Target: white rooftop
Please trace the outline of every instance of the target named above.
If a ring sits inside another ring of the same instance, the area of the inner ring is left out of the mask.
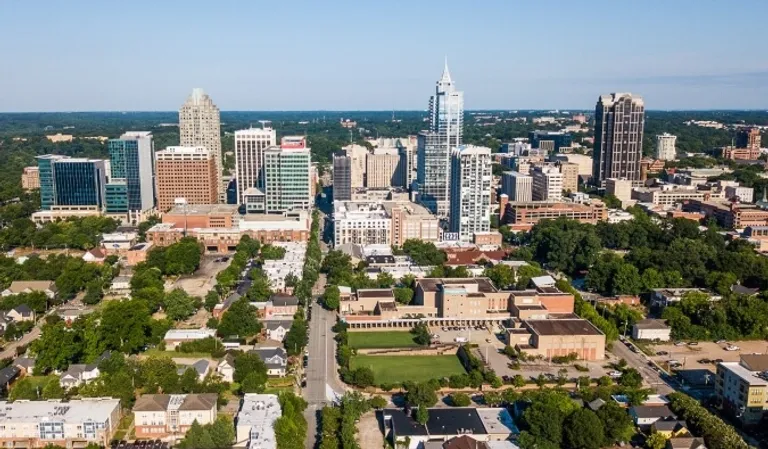
[[[768,386],[768,381],[762,378],[757,376],[755,372],[751,371],[743,366],[738,362],[724,362],[720,364],[726,369],[732,373],[737,376],[750,385]]]
[[[165,335],[164,339],[169,340],[193,340],[202,339],[210,337],[215,337],[216,331],[215,329],[200,328],[202,329],[172,329],[168,331]]]
[[[119,399],[107,398],[91,398],[93,399],[72,400],[64,402],[58,400],[38,401],[19,400],[12,402],[0,401],[0,423],[13,423],[17,424],[34,422],[51,421],[70,423],[80,423],[86,421],[105,422],[120,403]]]
[[[241,407],[236,417],[237,427],[250,427],[250,439],[248,443],[248,448],[265,449],[273,449],[277,447],[274,429],[274,423],[282,414],[277,395],[269,394],[245,394]]]
[[[137,238],[137,233],[133,232],[119,232],[117,233],[106,233],[102,234],[102,241],[105,242],[131,241]]]

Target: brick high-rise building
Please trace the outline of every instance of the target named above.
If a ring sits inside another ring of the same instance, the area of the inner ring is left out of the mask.
[[[208,95],[204,93],[203,89],[195,88],[179,111],[179,124],[180,146],[189,147],[197,147],[201,146],[209,150],[216,162],[217,183],[219,184],[219,201],[224,202],[226,194],[226,188],[223,184],[221,144],[220,117],[219,109]]]
[[[761,138],[760,129],[755,127],[748,127],[746,128],[739,129],[736,135],[736,148],[745,148],[755,150],[759,150],[761,146]]]
[[[640,161],[642,157],[642,150],[644,123],[644,103],[641,97],[627,93],[613,93],[608,95],[602,95],[597,101],[595,116],[595,136],[593,156],[593,183],[598,186],[603,186],[607,178],[625,178],[631,181],[640,181]]]
[[[174,207],[177,198],[184,198],[187,204],[213,204],[217,202],[219,194],[215,160],[208,149],[201,147],[183,147],[175,146],[156,153],[156,170],[158,209],[163,213]]]

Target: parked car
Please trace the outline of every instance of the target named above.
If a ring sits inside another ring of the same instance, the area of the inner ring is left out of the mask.
[[[666,351],[659,351],[655,354],[658,356],[665,356],[670,354]]]
[[[705,364],[709,364],[713,361],[707,358],[703,358],[698,360],[698,363]]]
[[[716,341],[716,344],[723,344],[727,343],[727,341],[723,339],[721,339]]]
[[[683,346],[687,343],[680,341],[678,341],[674,343],[674,345],[680,347],[678,346]]]
[[[622,373],[621,372],[617,370],[613,370],[608,373],[608,376],[615,378],[621,377]]]
[[[687,343],[690,346],[698,346],[699,343],[695,341],[692,341]]]
[[[736,351],[740,350],[740,347],[735,345],[727,345],[725,348],[726,351]]]

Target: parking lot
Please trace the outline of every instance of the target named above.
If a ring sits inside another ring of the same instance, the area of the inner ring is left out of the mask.
[[[201,260],[200,266],[196,272],[191,275],[181,276],[171,288],[180,288],[189,294],[193,296],[205,297],[206,293],[214,288],[216,281],[216,275],[227,267],[231,261],[228,257],[225,262],[222,257],[208,256],[204,256]]]
[[[125,442],[127,441],[114,442],[110,445],[112,449],[168,449],[169,445],[167,442],[163,442],[159,440],[147,440],[148,441]]]
[[[652,347],[656,354],[651,358],[665,368],[672,362],[673,366],[679,364],[679,368],[690,369],[708,369],[714,371],[716,363],[721,361],[730,362],[738,362],[741,354],[764,353],[768,350],[768,342],[760,341],[743,341],[716,343],[712,342],[699,342],[694,345],[673,343],[654,345]],[[738,350],[728,351],[724,349],[729,345],[738,347]]]

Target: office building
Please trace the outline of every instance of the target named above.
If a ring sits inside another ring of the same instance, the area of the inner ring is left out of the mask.
[[[599,221],[607,219],[607,211],[604,203],[597,200],[591,200],[588,204],[578,203],[552,202],[509,203],[505,217],[506,221],[510,223],[510,228],[514,230],[528,230],[540,221],[544,219],[555,219],[561,217],[577,220],[582,223],[595,224]]]
[[[552,165],[545,165],[541,166],[536,166],[531,169],[532,185],[532,197],[534,201],[558,201],[562,200],[563,184],[563,175],[557,167]]]
[[[367,147],[356,144],[352,144],[341,148],[350,159],[350,165],[351,187],[352,189],[365,187],[366,169],[367,168],[366,161],[369,152]]]
[[[528,154],[531,150],[532,146],[526,138],[515,138],[512,142],[506,143],[502,143],[500,151],[501,153],[510,154],[516,156],[520,156]]]
[[[757,150],[761,149],[761,138],[760,129],[756,127],[746,127],[738,130],[736,134],[735,144],[736,148],[743,148]]]
[[[720,149],[722,157],[725,159],[736,160],[740,160],[755,161],[759,159],[760,153],[760,149],[755,147],[745,148],[740,148],[731,146],[727,146]]]
[[[641,97],[627,93],[613,93],[608,95],[602,95],[597,101],[595,116],[595,135],[593,155],[593,183],[598,186],[604,186],[606,178],[625,178],[631,181],[640,181],[640,161],[642,157],[642,148],[644,124],[644,103]]]
[[[572,143],[572,138],[571,134],[560,131],[547,131],[538,130],[529,132],[529,136],[528,139],[532,148],[544,150],[548,152],[558,152],[563,147],[570,147]]]
[[[743,229],[749,226],[754,227],[768,226],[768,211],[754,204],[749,204],[729,202],[709,201],[694,200],[685,201],[682,208],[686,212],[695,212],[702,213],[707,218],[714,218],[721,227],[728,229]]]
[[[264,151],[265,164],[264,168],[266,212],[271,213],[282,212],[294,210],[310,210],[314,203],[314,198],[312,194],[311,163],[310,148],[306,146],[306,138],[302,136],[287,136],[282,139],[280,147],[270,147]]]
[[[575,153],[564,154],[560,153],[558,154],[550,155],[549,160],[553,162],[559,161],[573,163],[578,166],[578,175],[583,178],[588,179],[592,177],[593,161],[591,156]]]
[[[218,187],[215,160],[208,149],[201,147],[168,147],[164,150],[156,152],[157,207],[162,212],[166,212],[176,204],[176,200],[183,198],[189,205],[204,204],[212,204],[218,201]]]
[[[562,177],[562,190],[569,192],[574,193],[578,191],[579,170],[579,165],[575,163],[565,162],[561,162],[558,164]]]
[[[277,449],[276,435],[274,429],[274,422],[282,416],[281,406],[277,395],[271,394],[259,394],[249,393],[244,395],[241,407],[236,416],[236,440],[233,447],[246,447],[256,449]]]
[[[39,166],[27,166],[29,167],[24,167],[21,179],[22,188],[26,191],[28,191],[40,188]]]
[[[379,148],[366,155],[366,187],[371,188],[398,187],[404,187],[405,183],[401,176],[399,169],[401,165],[401,156],[399,152],[396,148],[387,148],[383,149]]]
[[[90,398],[77,400],[73,399],[65,402],[58,400],[37,401],[19,400],[12,402],[0,402],[3,412],[0,416],[0,443],[2,447],[27,448],[44,447],[48,445],[56,445],[69,448],[84,447],[90,443],[107,448],[120,423],[121,409],[119,400],[110,398]]]
[[[203,147],[208,149],[216,162],[216,169],[219,198],[219,202],[224,202],[225,198],[226,187],[223,182],[220,119],[220,111],[209,96],[200,88],[195,88],[179,111],[179,124],[180,146],[191,147]]]
[[[343,154],[333,154],[333,201],[348,201],[352,199],[352,159],[350,156]]]
[[[715,380],[715,393],[722,405],[723,410],[729,415],[735,417],[744,425],[754,425],[760,423],[768,407],[768,380],[765,374],[768,369],[768,354],[743,354],[738,362],[722,362],[717,365],[717,374]]]
[[[215,422],[217,417],[217,405],[218,395],[214,393],[204,394],[145,394],[140,396],[133,407],[135,432],[137,438],[161,439],[170,436],[183,437],[195,421],[200,425],[206,425]]]
[[[676,142],[677,136],[666,133],[656,136],[656,158],[663,161],[676,159]]]
[[[509,171],[502,174],[502,193],[508,195],[508,201],[515,202],[528,202],[532,201],[533,177],[514,171]]]
[[[41,191],[41,209],[46,210],[56,209],[61,210],[69,209],[80,210],[84,207],[98,211],[103,210],[105,203],[105,187],[106,183],[105,164],[103,160],[80,158],[70,158],[65,156],[49,155],[37,156],[40,177]]]
[[[453,150],[451,165],[450,194],[450,231],[457,234],[458,240],[466,242],[471,242],[475,233],[490,231],[492,166],[490,148],[468,145],[459,147]]]
[[[109,194],[105,212],[121,214],[146,211],[153,209],[155,205],[155,186],[154,145],[151,132],[140,131],[124,133],[119,139],[110,139],[107,144],[110,155],[111,176],[109,180]]]
[[[632,198],[632,181],[625,179],[608,178],[605,183],[606,189],[606,194],[612,195],[621,201],[623,205],[629,203]]]
[[[240,204],[244,203],[243,196],[244,192],[250,188],[257,187],[255,188],[264,189],[263,176],[262,172],[264,165],[264,152],[268,147],[277,146],[276,131],[271,128],[252,128],[248,129],[235,131],[234,136],[235,164],[236,169],[235,171],[237,182],[237,200]]]
[[[428,209],[442,218],[447,217],[450,206],[450,190],[449,185],[446,181],[450,179],[451,159],[451,151],[462,143],[463,111],[464,104],[463,92],[457,91],[451,78],[446,61],[442,76],[436,85],[435,94],[430,98],[429,109],[429,130],[419,133],[418,140],[418,149],[417,178],[419,201],[425,205]]]
[[[631,195],[632,199],[642,203],[649,203],[660,206],[671,206],[677,203],[680,203],[686,200],[694,200],[704,201],[710,198],[709,192],[700,191],[694,187],[665,184],[657,187],[642,187],[633,189]]]

